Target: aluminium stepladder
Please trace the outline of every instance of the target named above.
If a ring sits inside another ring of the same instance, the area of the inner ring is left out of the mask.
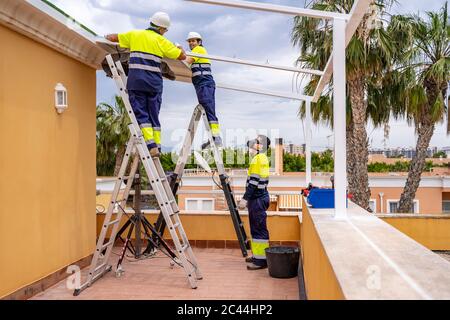
[[[230,184],[229,178],[226,174],[224,166],[221,152],[214,142],[211,129],[203,105],[197,105],[193,112],[177,163],[175,170],[171,177],[171,186],[173,194],[176,194],[178,190],[186,164],[190,155],[193,142],[200,121],[203,120],[204,126],[207,133],[209,144],[209,148],[211,149],[219,176],[220,181],[231,217],[243,257],[246,257],[250,248],[250,242],[246,234]],[[156,229],[161,237],[164,233],[165,225],[164,217],[160,214],[156,223]]]
[[[163,219],[169,230],[176,249],[177,259],[183,268],[192,288],[197,288],[197,283],[202,277],[198,264],[183,227],[179,215],[179,209],[177,203],[159,159],[151,157],[133,111],[131,107],[126,89],[127,77],[120,62],[115,62],[109,54],[106,58],[114,80],[118,88],[131,121],[129,128],[131,135],[127,145],[124,157],[103,224],[94,254],[90,265],[87,279],[80,287],[75,289],[74,295],[77,295],[113,268],[109,264],[109,260],[123,214],[123,210],[118,210],[115,219],[112,220],[115,207],[124,208],[140,161],[142,163],[159,205]],[[132,154],[136,153],[128,176],[125,176]],[[123,181],[127,181],[123,194],[119,200],[119,197]],[[110,230],[109,239],[105,241]]]

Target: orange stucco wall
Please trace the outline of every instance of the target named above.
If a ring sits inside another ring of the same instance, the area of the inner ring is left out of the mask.
[[[187,235],[190,240],[237,240],[236,235],[230,215],[226,212],[220,213],[214,213],[203,214],[197,213],[182,213],[180,217]],[[267,223],[271,241],[300,241],[300,223],[297,216],[278,216],[268,216]],[[100,234],[105,215],[100,213],[97,217],[97,234]],[[247,234],[250,238],[250,235],[248,215],[240,215]],[[145,214],[146,218],[152,223],[156,223],[157,214]],[[121,227],[128,218],[124,217],[121,222]],[[165,238],[170,239],[170,234],[166,231]]]
[[[0,145],[2,150],[0,160],[0,201],[2,205],[0,211],[0,297],[7,295],[52,273],[90,254],[95,246],[95,190],[96,74],[95,70],[80,63],[5,27],[0,25],[1,48],[0,53]],[[54,109],[54,88],[59,81],[68,89],[69,109],[59,116]]]
[[[437,214],[442,212],[442,208],[443,192],[442,188],[426,187],[428,188],[418,188],[415,199],[419,200],[419,213],[432,214]],[[404,188],[396,187],[384,187],[382,188],[371,188],[371,198],[376,200],[377,209],[377,213],[387,213],[387,200],[392,199],[392,200],[399,199]],[[383,211],[381,211],[381,206],[379,193],[381,192],[384,193],[383,198]]]
[[[450,250],[450,215],[445,215],[434,217],[435,216],[407,217],[403,217],[400,215],[389,217],[380,217],[386,222],[413,239],[431,250]]]

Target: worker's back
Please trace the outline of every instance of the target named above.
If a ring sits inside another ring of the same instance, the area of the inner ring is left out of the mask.
[[[119,34],[119,43],[121,47],[130,49],[129,74],[127,88],[129,90],[134,90],[152,92],[162,92],[163,88],[163,82],[161,70],[161,62],[163,58],[177,59],[182,51],[152,28],[147,30],[134,30],[127,33]]]

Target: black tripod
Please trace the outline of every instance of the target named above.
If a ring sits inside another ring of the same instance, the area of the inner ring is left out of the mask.
[[[141,199],[141,179],[139,174],[136,174],[133,181],[133,189],[135,190],[134,199],[134,213],[131,217],[126,214],[123,208],[119,208],[126,215],[127,215],[128,219],[118,232],[115,240],[120,239],[124,245],[117,264],[116,275],[120,276],[123,271],[122,264],[124,258],[127,250],[128,250],[133,254],[136,259],[139,259],[153,255],[156,249],[162,247],[170,258],[175,259],[176,255],[152,224],[150,223],[142,213],[140,205]],[[143,251],[143,243],[142,234],[149,243]],[[135,244],[133,245],[131,238],[134,230],[135,237]],[[123,238],[123,233],[128,229],[126,238]]]

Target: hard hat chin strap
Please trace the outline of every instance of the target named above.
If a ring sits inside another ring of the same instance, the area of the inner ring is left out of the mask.
[[[147,30],[157,32],[158,34],[162,34],[161,33],[158,26],[151,25],[150,27],[145,30]]]

